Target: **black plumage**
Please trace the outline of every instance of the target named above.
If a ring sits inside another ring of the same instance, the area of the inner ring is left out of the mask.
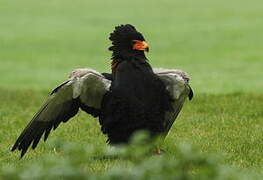
[[[101,128],[103,132],[108,135],[108,140],[110,144],[123,143],[127,143],[134,132],[138,130],[148,130],[153,135],[159,134],[163,133],[165,129],[164,124],[165,111],[172,111],[172,100],[165,86],[158,76],[154,73],[145,56],[144,51],[131,49],[133,40],[145,41],[143,36],[131,25],[123,25],[117,27],[110,37],[112,41],[113,46],[108,49],[113,51],[112,56],[112,60],[118,65],[113,68],[113,77],[110,89],[105,95],[102,102],[102,109],[101,107],[102,114],[100,117]]]

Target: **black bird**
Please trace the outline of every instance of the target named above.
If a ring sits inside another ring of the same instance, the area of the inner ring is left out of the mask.
[[[150,50],[142,34],[137,31],[131,24],[116,26],[114,32],[110,34],[109,38],[112,42],[112,46],[109,49],[112,53],[111,73],[99,73],[89,68],[83,69],[78,69],[70,73],[70,78],[52,91],[50,96],[23,131],[13,146],[12,151],[18,149],[21,153],[21,158],[26,152],[31,144],[34,150],[44,133],[44,142],[48,137],[51,129],[55,130],[61,122],[66,122],[71,118],[76,115],[79,109],[99,118],[102,132],[108,136],[108,143],[113,144],[117,144],[128,143],[132,134],[138,130],[145,130],[149,131],[151,136],[166,136],[181,109],[186,98],[192,99],[193,93],[188,83],[189,79],[188,75],[184,72],[180,70],[170,69],[152,69],[143,51]]]

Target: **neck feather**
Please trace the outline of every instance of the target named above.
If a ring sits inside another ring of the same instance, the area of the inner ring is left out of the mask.
[[[145,60],[143,61],[147,60],[146,55],[145,57],[144,51],[131,50],[127,50],[123,49],[125,50],[114,50],[112,54],[112,59],[113,59],[120,62],[123,61],[131,59]]]

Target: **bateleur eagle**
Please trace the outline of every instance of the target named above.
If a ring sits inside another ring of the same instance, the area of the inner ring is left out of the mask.
[[[70,73],[70,78],[52,91],[50,96],[19,136],[12,149],[21,151],[21,158],[25,154],[31,145],[34,150],[44,134],[44,142],[48,137],[50,132],[58,127],[61,122],[66,122],[78,113],[79,109],[99,118],[102,132],[108,136],[108,143],[115,144],[128,143],[132,134],[138,130],[145,130],[149,131],[151,136],[166,136],[181,109],[186,98],[192,99],[193,93],[188,83],[189,79],[188,75],[181,70],[156,68],[152,69],[143,51],[150,50],[142,34],[137,31],[131,24],[116,26],[114,32],[110,34],[109,38],[112,42],[112,46],[109,49],[112,53],[111,73],[100,73],[88,68],[84,69],[78,69]]]

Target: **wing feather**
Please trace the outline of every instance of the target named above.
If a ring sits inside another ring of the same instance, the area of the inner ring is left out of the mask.
[[[191,100],[193,96],[193,92],[189,84],[188,84],[190,79],[187,74],[184,71],[175,69],[166,69],[158,68],[154,69],[155,74],[156,73],[166,86],[166,87],[174,101],[172,105],[174,110],[167,112],[166,111],[164,123],[165,128],[164,137],[168,134],[169,131],[176,119],[182,108],[185,101],[188,96],[190,100]]]
[[[108,89],[110,85],[110,81],[104,78],[104,76],[91,69],[85,69],[85,71],[81,70],[75,70],[71,75],[70,79],[64,82],[52,91],[51,95],[49,97],[19,136],[11,150],[13,151],[17,149],[21,152],[21,156],[22,158],[27,151],[31,144],[32,146],[32,150],[36,148],[43,134],[44,134],[44,142],[47,139],[52,129],[55,130],[59,126],[61,122],[67,122],[71,118],[76,115],[79,110],[79,107],[89,113],[88,109],[100,109],[100,102],[103,96]]]
[[[87,69],[77,69],[70,74],[70,79],[64,82],[52,91],[51,95],[35,115],[20,135],[12,148],[12,151],[18,149],[21,153],[22,158],[32,143],[32,149],[36,148],[43,134],[44,134],[44,142],[47,139],[52,129],[55,130],[61,122],[67,122],[72,117],[76,115],[80,108],[93,116],[98,116],[100,112],[101,101],[105,93],[108,91],[111,84],[111,79],[91,69],[85,68]],[[154,71],[164,83],[171,96],[174,100],[172,112],[167,112],[165,116],[165,120],[164,124],[166,128],[165,136],[167,134],[179,113],[187,96],[191,99],[193,95],[191,88],[188,83],[189,79],[186,73],[180,70],[154,69]]]

